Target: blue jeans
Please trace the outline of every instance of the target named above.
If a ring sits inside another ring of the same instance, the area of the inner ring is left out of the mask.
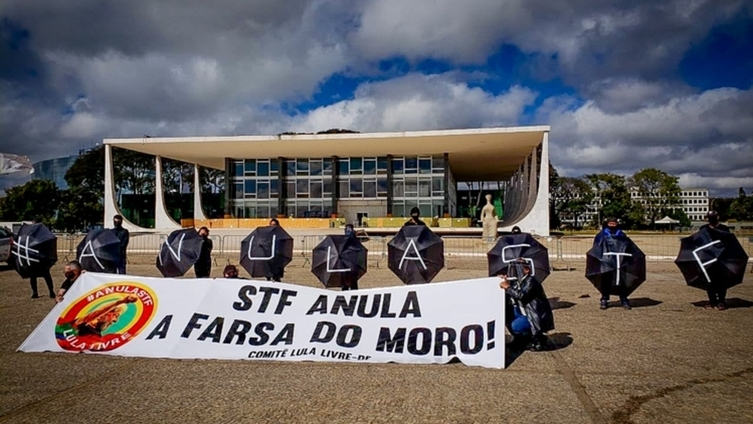
[[[514,318],[510,325],[510,329],[513,335],[531,334],[531,328],[530,323],[527,318],[520,312],[518,307],[513,307]]]

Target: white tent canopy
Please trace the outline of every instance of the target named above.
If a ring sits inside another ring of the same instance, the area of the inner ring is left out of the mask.
[[[679,224],[680,221],[678,220],[673,219],[668,216],[665,216],[665,217],[659,220],[655,221],[655,224]]]

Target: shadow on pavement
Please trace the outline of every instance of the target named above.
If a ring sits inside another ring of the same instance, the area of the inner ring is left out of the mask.
[[[547,342],[545,347],[542,351],[546,352],[560,350],[572,344],[573,340],[571,333],[563,332],[561,333],[554,333],[547,336]],[[527,349],[519,347],[512,347],[508,340],[506,344],[506,361],[505,368],[509,367],[514,361],[524,353],[528,352],[535,355],[538,352],[528,351]]]
[[[642,297],[640,298],[630,298],[630,305],[634,308],[646,307],[659,305],[664,302],[656,300],[650,298]],[[617,302],[615,306],[619,306],[619,302]]]
[[[725,303],[728,309],[735,308],[748,308],[753,307],[753,302],[744,299],[738,298],[728,298]],[[691,304],[697,307],[705,307],[709,305],[709,301],[699,301],[697,302],[691,302]]]
[[[576,305],[576,303],[571,302],[567,301],[563,301],[558,297],[553,297],[548,299],[550,305],[553,310],[558,309],[567,309],[572,307]]]

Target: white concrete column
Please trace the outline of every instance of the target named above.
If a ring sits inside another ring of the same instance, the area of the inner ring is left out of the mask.
[[[104,219],[103,223],[105,227],[109,228],[113,226],[113,219],[115,215],[122,215],[117,204],[115,196],[114,169],[112,155],[112,149],[110,145],[104,144],[105,152],[104,193]],[[122,226],[130,231],[148,231],[149,229],[139,226],[131,222],[124,217]]]
[[[512,225],[518,225],[522,231],[544,236],[549,236],[549,182],[548,131],[543,134],[541,146],[542,148],[540,174],[538,180],[538,189],[536,195],[536,200],[531,210],[519,221]],[[535,179],[532,179],[535,185]]]
[[[198,164],[194,164],[194,209],[193,216],[194,220],[205,220],[207,219],[202,207],[201,196],[201,189],[199,172],[200,170]]]
[[[182,227],[171,218],[167,212],[165,204],[162,180],[162,165],[160,156],[155,156],[155,229],[166,230],[180,229]]]

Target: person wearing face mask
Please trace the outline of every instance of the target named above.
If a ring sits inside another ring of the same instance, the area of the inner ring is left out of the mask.
[[[66,293],[81,274],[82,270],[81,264],[78,261],[74,260],[65,265],[64,270],[64,275],[66,278],[57,294],[56,298],[56,302],[59,303],[64,299],[65,292]]]
[[[199,257],[197,261],[194,265],[195,274],[197,278],[206,278],[210,276],[211,270],[211,253],[213,248],[213,244],[212,240],[208,238],[209,232],[208,227],[201,227],[198,232],[198,233],[203,240]]]
[[[127,247],[129,243],[129,231],[122,226],[123,221],[123,217],[120,215],[114,215],[113,220],[114,227],[112,230],[116,235],[120,241],[120,250],[121,256],[120,261],[117,266],[117,274],[126,274],[126,255]]]
[[[709,304],[705,306],[707,309],[711,309],[715,308],[719,310],[726,310],[726,295],[727,289],[722,286],[709,285],[710,288],[706,291],[709,299]],[[706,228],[726,232],[730,232],[729,227],[720,223],[719,213],[711,209],[706,216],[708,223],[702,226],[701,229]]]
[[[613,240],[627,237],[625,233],[619,228],[619,222],[617,218],[613,217],[608,217],[603,228],[594,238],[594,245],[599,244],[604,238],[609,246]],[[625,309],[631,309],[631,306],[626,294],[620,294],[619,297],[621,306]],[[609,295],[602,295],[600,302],[600,309],[608,309]],[[615,250],[610,247],[610,252]]]
[[[410,212],[410,219],[404,223],[404,226],[419,225],[421,225],[426,226],[425,222],[420,219],[420,209],[417,207],[413,207]]]

